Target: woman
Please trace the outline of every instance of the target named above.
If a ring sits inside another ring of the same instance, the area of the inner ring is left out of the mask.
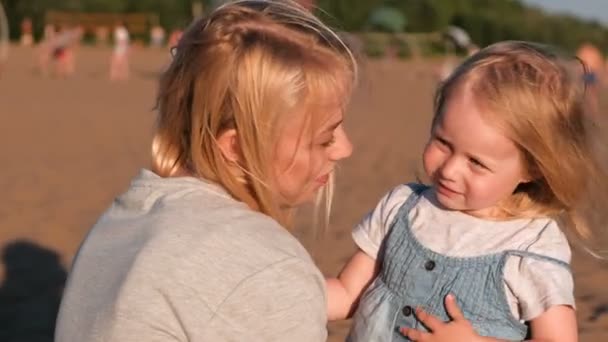
[[[144,170],[102,216],[87,236],[76,257],[59,314],[56,341],[224,341],[228,340],[293,341],[324,341],[327,335],[324,279],[301,244],[287,231],[293,209],[316,198],[324,190],[330,190],[335,163],[351,154],[352,147],[342,127],[344,109],[356,78],[356,66],[351,53],[336,35],[308,12],[292,2],[248,0],[232,3],[219,8],[194,24],[185,32],[176,49],[174,59],[161,79],[158,100],[159,117],[153,145],[154,171]]]

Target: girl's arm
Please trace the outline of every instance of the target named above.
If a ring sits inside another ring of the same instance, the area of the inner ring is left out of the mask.
[[[572,307],[563,305],[557,305],[550,308],[545,312],[536,318],[530,321],[530,325],[532,340],[536,342],[547,341],[574,342],[578,341],[577,326],[576,318],[574,309]]]
[[[392,223],[402,205],[412,193],[412,188],[408,185],[403,184],[396,187],[385,195],[378,204],[353,230],[352,237],[359,248],[347,263],[336,278],[326,280],[327,285],[328,299],[327,307],[329,320],[345,319],[351,316],[357,307],[359,299],[378,273],[379,267],[376,256],[381,248],[382,242],[388,233]]]
[[[531,339],[527,342],[578,342],[577,325],[576,318],[574,309],[569,306],[562,305],[558,305],[552,307],[538,317],[530,321]],[[484,338],[480,341],[488,342],[495,341],[500,341],[492,338]]]
[[[351,258],[341,271],[337,278],[330,278],[326,279],[328,300],[327,307],[329,320],[336,320],[345,319],[351,317],[357,306],[358,301],[361,295],[375,277],[378,270],[377,262],[363,251],[359,249]]]

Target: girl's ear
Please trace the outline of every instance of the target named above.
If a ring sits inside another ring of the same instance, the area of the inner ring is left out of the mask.
[[[520,179],[520,184],[524,184],[529,183],[535,180],[535,178],[530,175],[526,174],[524,174]]]
[[[236,129],[228,129],[219,134],[219,135],[216,139],[220,149],[225,159],[230,163],[239,164],[241,158],[240,157],[241,153]]]
[[[524,184],[540,180],[543,176],[540,170],[535,162],[529,161],[531,159],[524,159],[523,163],[528,165],[528,167],[523,167],[522,173],[520,177],[520,183]]]
[[[529,173],[528,172],[524,172],[521,176],[520,180],[520,184],[525,184],[533,182],[539,179],[540,177],[537,176]]]

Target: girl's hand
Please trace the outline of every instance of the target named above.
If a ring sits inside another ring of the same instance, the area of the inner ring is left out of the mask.
[[[445,322],[419,308],[416,309],[416,318],[430,330],[430,332],[425,332],[410,328],[400,328],[401,333],[413,341],[431,342],[436,341],[466,342],[479,341],[484,340],[474,330],[471,324],[465,318],[457,304],[454,296],[450,294],[445,297],[445,306],[452,321]]]

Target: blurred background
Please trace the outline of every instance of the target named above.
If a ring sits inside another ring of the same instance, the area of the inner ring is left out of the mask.
[[[476,44],[483,46],[493,42],[508,39],[523,39],[555,44],[574,51],[583,41],[605,47],[608,42],[608,30],[605,26],[608,16],[607,6],[604,0],[581,0],[576,2],[567,0],[438,0],[300,0],[306,6],[313,9],[337,28],[351,32],[366,32],[409,33],[403,38],[412,38],[413,34],[442,32],[449,26],[458,26],[465,30]],[[29,32],[36,43],[44,38],[45,25],[51,24],[58,28],[62,26],[79,25],[84,29],[83,42],[87,44],[104,43],[111,37],[104,35],[119,21],[125,21],[135,42],[142,44],[150,43],[154,26],[159,26],[166,32],[184,28],[192,19],[224,1],[219,0],[3,0],[1,2],[8,17],[8,27],[11,39],[15,41],[20,40],[24,30]],[[441,48],[430,43],[423,46],[420,52],[427,55],[440,52]],[[406,55],[409,47],[402,47],[401,55]]]
[[[89,228],[142,167],[148,167],[157,81],[170,59],[170,48],[176,44],[184,28],[194,19],[210,11],[223,1],[159,0],[0,0],[0,188],[3,194],[0,204],[0,341],[52,341],[56,312],[72,259]],[[298,216],[295,232],[326,275],[336,275],[354,250],[349,231],[389,188],[414,179],[432,115],[432,98],[435,87],[464,57],[491,43],[508,39],[529,40],[552,44],[585,60],[590,72],[586,76],[593,85],[596,107],[605,114],[605,57],[608,46],[608,0],[304,0],[300,2],[340,31],[359,55],[363,74],[346,118],[347,129],[355,146],[354,155],[340,166],[331,225],[321,234],[314,233],[310,210],[304,209]],[[590,256],[574,243],[574,270],[581,341],[608,341],[608,266]],[[330,323],[330,342],[343,340],[350,322]]]

